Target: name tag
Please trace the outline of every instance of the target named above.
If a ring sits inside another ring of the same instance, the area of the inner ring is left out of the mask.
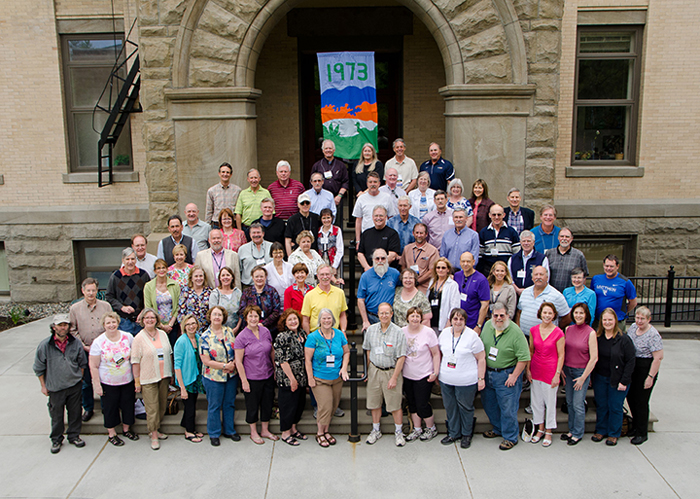
[[[331,179],[332,177],[332,171],[325,171],[324,174],[325,179]]]
[[[518,279],[525,279],[526,275],[526,271],[523,269],[517,271],[516,275]]]
[[[265,259],[263,258],[259,258],[261,259],[256,259],[256,265],[265,265]]]
[[[488,359],[492,361],[496,361],[497,356],[498,352],[498,348],[494,347],[490,347],[488,357]]]
[[[461,293],[460,296],[461,301],[466,302],[468,298],[467,299],[467,294],[465,293]]]
[[[157,351],[157,356],[159,361],[164,360],[164,352],[163,348],[158,348]]]
[[[400,174],[398,178],[397,185],[398,187],[402,187],[403,183],[403,180],[401,175]]]
[[[439,301],[438,299],[434,299],[430,301],[431,308],[432,307],[437,307],[439,305]]]
[[[455,369],[457,365],[456,356],[454,355],[452,355],[448,357],[447,363],[447,367],[451,369]]]
[[[491,256],[496,256],[498,255],[498,251],[496,247],[492,247],[490,251]]]
[[[413,265],[409,267],[411,268],[410,269],[417,273],[419,273],[419,269],[418,265]]]
[[[383,347],[378,347],[375,349],[374,350],[377,355],[381,355],[385,353],[384,352]]]
[[[117,366],[121,366],[125,361],[125,359],[121,353],[116,353],[114,356],[114,361]]]
[[[327,355],[326,358],[326,367],[331,368],[333,368],[335,364],[335,355]]]

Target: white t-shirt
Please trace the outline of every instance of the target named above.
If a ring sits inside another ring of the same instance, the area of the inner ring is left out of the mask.
[[[93,342],[90,349],[90,356],[99,356],[101,360],[99,368],[99,376],[102,383],[112,386],[118,386],[126,384],[133,380],[132,368],[130,360],[131,351],[131,347],[134,337],[129,333],[120,330],[121,336],[118,342],[113,342],[106,338],[106,333],[101,334]]]
[[[477,362],[474,354],[484,351],[484,347],[478,335],[471,329],[466,326],[459,338],[453,338],[452,327],[446,327],[439,336],[439,345],[442,355],[439,377],[439,382],[454,386],[470,386],[476,384],[478,380]]]
[[[352,216],[356,218],[362,218],[362,232],[370,228],[374,227],[372,212],[375,207],[380,205],[385,207],[388,211],[387,215],[389,218],[397,214],[390,195],[381,191],[375,196],[370,195],[369,192],[365,192],[356,201],[353,211]]]

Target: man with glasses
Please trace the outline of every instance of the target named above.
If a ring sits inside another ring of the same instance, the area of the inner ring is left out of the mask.
[[[298,201],[299,212],[291,216],[287,222],[285,233],[285,246],[288,256],[297,248],[296,240],[297,236],[303,231],[309,231],[314,235],[318,234],[319,229],[321,225],[320,217],[318,214],[311,212],[311,200],[308,194],[305,192],[298,196],[297,203]],[[317,251],[317,242],[315,236],[311,248]]]
[[[326,308],[333,312],[333,316],[338,318],[338,324],[341,331],[345,334],[347,327],[347,319],[346,312],[348,308],[344,292],[340,288],[331,285],[332,276],[335,272],[332,266],[326,264],[319,266],[317,272],[317,276],[319,283],[315,288],[307,292],[304,298],[301,312],[302,318],[302,326],[307,334],[317,329],[318,325],[318,318],[320,311]]]
[[[313,187],[305,192],[311,200],[310,211],[320,216],[321,211],[326,208],[330,209],[335,220],[337,212],[337,208],[335,203],[333,194],[329,191],[323,188],[324,182],[323,176],[320,172],[316,172],[311,175],[310,181],[312,186]]]
[[[358,301],[357,305],[362,319],[362,329],[365,330],[372,324],[380,322],[377,314],[378,308],[381,303],[388,303],[393,306],[395,289],[399,279],[400,272],[393,268],[389,267],[387,253],[383,248],[376,248],[372,255],[373,266],[363,273],[360,279],[357,293]]]
[[[368,261],[376,248],[381,248],[387,252],[388,258],[388,263],[392,264],[397,261],[401,252],[401,245],[398,233],[393,228],[386,226],[387,216],[387,209],[383,206],[376,206],[373,210],[372,216],[375,226],[367,230],[362,233],[359,244],[357,258],[364,271],[368,271],[371,267]]]
[[[572,270],[576,268],[581,268],[587,276],[588,272],[587,263],[585,257],[581,251],[572,247],[572,243],[574,238],[570,229],[566,227],[561,227],[558,238],[560,244],[555,248],[546,250],[545,254],[549,262],[550,280],[550,284],[562,293],[570,284],[570,278]]]
[[[520,240],[517,232],[512,228],[505,224],[504,219],[504,211],[501,205],[493,204],[489,211],[489,215],[492,222],[480,232],[479,236],[480,242],[480,259],[477,268],[483,275],[488,275],[493,264],[497,261],[501,261],[507,264],[510,258],[520,250]]]

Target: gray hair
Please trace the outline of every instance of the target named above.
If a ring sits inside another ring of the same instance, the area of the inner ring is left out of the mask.
[[[394,140],[392,144],[392,150],[396,145],[398,143],[403,143],[405,147],[406,144],[403,138],[398,138]]]
[[[507,305],[502,302],[498,301],[491,305],[491,313],[501,310],[505,311],[506,315],[510,314],[509,313]]]
[[[452,187],[457,186],[461,188],[462,192],[464,192],[464,187],[463,183],[460,178],[455,178],[449,183],[448,187],[447,192],[451,193]]]
[[[412,206],[412,204],[411,200],[408,195],[402,195],[397,199],[397,203],[405,200],[406,201],[409,203],[409,206]]]
[[[254,172],[258,173],[259,176],[261,176],[259,170],[256,168],[252,168],[248,170],[247,175],[248,177],[250,174],[250,173]]]
[[[429,173],[427,171],[423,171],[421,172],[420,172],[417,178],[418,179],[420,179],[422,177],[426,177],[428,181],[428,187],[430,187],[431,182]]]
[[[461,207],[458,207],[453,210],[453,216],[454,218],[454,214],[458,212],[463,212],[466,218],[467,214],[467,210]]]
[[[322,309],[321,309],[318,315],[318,322],[317,327],[320,328],[321,326],[321,319],[322,315],[327,314],[325,313],[330,314],[333,320],[333,323],[331,327],[335,327],[336,323],[336,319],[332,311],[328,308],[324,308]]]
[[[322,143],[322,148],[325,147],[326,144],[329,143],[332,145],[334,150],[335,150],[336,147],[334,142],[333,141],[329,139],[325,139]]]
[[[513,187],[508,192],[507,196],[509,196],[513,193],[516,192],[520,194],[521,192],[519,188]]]
[[[523,230],[520,234],[520,240],[525,239],[535,240],[535,235],[529,230]]]
[[[135,255],[135,253],[134,249],[130,247],[127,247],[123,249],[121,253],[122,257],[122,261],[123,260],[133,254]]]
[[[376,205],[372,211],[372,216],[378,210],[383,210],[386,217],[388,214],[388,212],[385,206],[380,205]]]
[[[249,227],[249,231],[255,228],[260,229],[264,232],[265,230],[263,226],[258,222],[253,222]]]
[[[279,171],[280,167],[283,166],[287,166],[291,171],[291,166],[289,162],[285,160],[281,160],[277,163],[276,167],[276,171]]]
[[[149,307],[145,308],[144,308],[137,318],[137,323],[143,327],[145,327],[144,324],[143,319],[147,313],[152,313],[155,315],[156,319],[156,328],[161,322],[161,318],[159,314],[155,309]]]
[[[276,204],[273,198],[269,197],[265,197],[267,198],[262,199],[260,203],[261,205],[264,203],[271,203],[273,207],[273,210],[276,206]]]

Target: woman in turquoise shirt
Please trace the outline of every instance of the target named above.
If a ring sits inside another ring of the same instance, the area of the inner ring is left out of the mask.
[[[195,431],[195,416],[197,400],[199,393],[204,393],[204,388],[201,377],[202,363],[199,354],[201,339],[198,333],[199,323],[193,315],[189,314],[183,318],[182,328],[184,332],[177,340],[174,347],[174,366],[177,383],[181,391],[181,396],[184,406],[184,411],[180,425],[185,429],[185,438],[194,443],[202,442],[203,434]]]

